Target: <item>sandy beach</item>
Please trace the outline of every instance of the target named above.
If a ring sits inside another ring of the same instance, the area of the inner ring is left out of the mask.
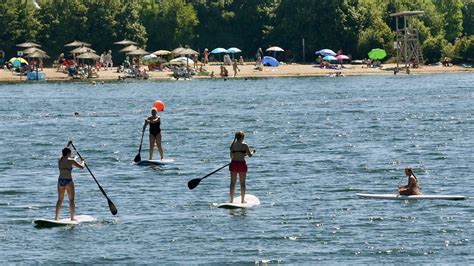
[[[393,75],[393,70],[390,70],[397,64],[385,64],[382,69],[376,68],[368,68],[364,65],[346,65],[342,70],[328,69],[323,69],[314,65],[304,64],[300,64],[282,65],[278,67],[264,67],[263,71],[256,70],[253,64],[249,63],[247,64],[238,66],[240,70],[237,75],[237,78],[257,78],[280,77],[299,77],[322,76],[326,76],[340,72],[345,76],[364,75]],[[459,66],[444,67],[442,66],[422,66],[416,69],[410,69],[412,74],[452,73],[474,73],[474,68],[466,68]],[[88,79],[83,81],[106,81],[119,80],[119,76],[123,76],[123,73],[117,73],[115,68],[113,69],[98,71],[98,78]],[[58,72],[53,68],[45,68],[44,71],[46,75],[46,81],[67,81],[71,80],[64,72]],[[26,82],[26,76],[20,76],[7,70],[0,70],[0,82]],[[151,80],[165,80],[172,79],[172,72],[148,71]],[[216,79],[221,78],[217,75],[220,73],[220,65],[216,64],[212,64],[204,67],[209,73],[214,72]],[[233,78],[233,73],[232,66],[227,66],[229,73],[229,78]],[[192,78],[212,78],[209,76],[200,76],[196,75]],[[400,71],[397,75],[406,75],[404,71]],[[81,81],[76,79],[73,81]]]

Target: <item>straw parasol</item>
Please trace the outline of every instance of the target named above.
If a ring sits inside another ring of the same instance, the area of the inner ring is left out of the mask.
[[[38,52],[40,51],[36,51],[32,53],[31,53],[25,56],[28,58],[49,58],[49,57],[46,53]]]
[[[28,48],[23,51],[25,55],[26,54],[30,54],[36,52],[38,52],[46,54],[46,52],[45,51],[40,49],[36,47],[31,47],[29,48]]]
[[[123,45],[137,45],[137,43],[126,39],[124,39],[124,40],[116,42],[114,42],[114,44]]]
[[[153,54],[158,56],[167,55],[171,54],[171,52],[167,50],[159,50],[152,53]]]
[[[150,53],[141,48],[138,48],[138,49],[128,52],[127,55],[135,55],[137,56],[142,55],[146,55],[150,54]]]
[[[87,46],[91,46],[91,44],[79,41],[76,41],[76,40],[72,42],[65,45],[65,47],[74,47]]]
[[[120,50],[119,52],[126,53],[139,49],[139,47],[134,45],[130,45]]]
[[[41,47],[41,45],[31,42],[23,42],[25,43],[18,44],[15,46],[24,48],[37,47]]]
[[[70,51],[71,54],[80,54],[88,52],[96,53],[96,51],[88,47],[82,46],[84,47],[79,47]]]
[[[96,59],[100,58],[100,56],[94,53],[90,52],[87,52],[83,53],[77,56],[76,58],[81,59]]]
[[[175,54],[182,55],[191,55],[198,54],[196,55],[200,54],[196,51],[190,48],[182,48],[182,50],[179,50],[179,52]]]
[[[186,48],[180,47],[174,49],[170,52],[173,54],[175,54],[179,55],[181,51],[185,49]]]

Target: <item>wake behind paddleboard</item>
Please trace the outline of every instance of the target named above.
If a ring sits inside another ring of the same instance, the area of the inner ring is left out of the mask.
[[[47,219],[36,219],[33,221],[36,226],[41,227],[50,227],[65,226],[69,226],[78,225],[82,223],[88,223],[96,221],[97,220],[93,217],[88,215],[77,215],[76,217],[75,215],[75,220],[73,221],[72,222],[70,218],[59,219],[61,220]]]
[[[159,160],[142,160],[136,163],[136,165],[145,166],[157,166],[170,164],[174,162],[174,159],[168,158],[167,159]]]
[[[421,200],[425,199],[436,200],[465,200],[466,198],[465,196],[459,195],[410,195],[388,194],[369,194],[357,193],[356,195],[360,197],[361,198],[380,199],[395,200]]]
[[[241,198],[240,196],[236,197],[233,199],[233,203],[226,203],[218,204],[217,206],[218,208],[231,209],[235,209],[242,208],[244,209],[249,208],[260,205],[260,203],[259,199],[255,196],[250,194],[245,194],[245,199],[246,203],[241,204]]]

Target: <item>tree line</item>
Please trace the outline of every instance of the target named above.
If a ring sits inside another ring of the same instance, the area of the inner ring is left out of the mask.
[[[365,58],[371,48],[384,48],[390,56],[394,54],[393,43],[394,39],[395,21],[391,13],[408,10],[420,10],[426,12],[415,19],[414,24],[419,28],[424,57],[428,62],[435,62],[446,56],[457,62],[474,61],[474,1],[470,0],[262,0],[55,0],[34,0],[1,0],[0,5],[0,48],[7,52],[7,57],[14,56],[18,48],[14,45],[26,41],[39,42],[51,57],[67,51],[63,45],[74,40],[88,41],[97,52],[112,50],[116,53],[119,48],[112,43],[126,38],[138,42],[140,46],[150,51],[161,49],[171,50],[180,46],[188,46],[201,52],[205,49],[237,47],[241,49],[245,58],[253,58],[258,48],[266,48],[270,46],[279,46],[286,50],[279,59],[301,62],[311,62],[315,60],[314,51],[325,48],[340,50],[354,58]]]

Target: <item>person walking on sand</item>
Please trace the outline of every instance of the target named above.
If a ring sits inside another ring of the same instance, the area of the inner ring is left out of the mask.
[[[69,200],[70,214],[71,221],[74,221],[75,201],[74,203],[75,191],[74,183],[72,177],[72,172],[73,166],[82,169],[86,166],[84,160],[81,160],[81,163],[76,162],[71,156],[72,152],[70,148],[66,147],[62,151],[62,157],[58,161],[59,174],[57,187],[58,193],[58,199],[56,205],[55,220],[59,220],[60,212],[64,197],[65,193],[67,192]],[[71,141],[67,144],[70,145]]]
[[[405,170],[405,174],[408,178],[408,184],[406,185],[400,185],[399,188],[399,194],[402,195],[420,195],[422,194],[420,190],[416,176],[415,176],[411,167],[406,167]]]
[[[100,67],[105,69],[105,52],[102,52],[102,53],[99,60],[100,66]]]
[[[108,67],[113,68],[113,65],[112,52],[113,51],[109,50],[106,56],[106,65],[107,69]]]
[[[203,55],[203,61],[204,67],[209,61],[209,53],[208,48],[205,48]]]
[[[230,203],[233,203],[235,189],[237,177],[239,174],[240,183],[241,203],[246,203],[245,198],[246,186],[245,182],[248,169],[246,164],[245,157],[246,156],[252,157],[256,152],[256,148],[251,152],[247,143],[244,142],[244,138],[245,136],[244,132],[240,131],[235,133],[235,137],[230,147],[230,154],[231,162],[229,166],[230,175],[231,179],[230,184]]]
[[[160,159],[163,160],[163,151],[161,143],[162,138],[161,131],[161,120],[160,116],[157,115],[157,109],[152,107],[151,112],[151,116],[146,119],[145,118],[144,126],[144,130],[148,124],[150,125],[149,130],[149,139],[150,143],[149,152],[149,160],[152,160],[153,158],[154,147],[155,143],[160,154]]]
[[[240,73],[240,69],[238,68],[238,64],[236,59],[234,59],[233,65],[234,77],[238,76],[237,75],[238,70]]]

